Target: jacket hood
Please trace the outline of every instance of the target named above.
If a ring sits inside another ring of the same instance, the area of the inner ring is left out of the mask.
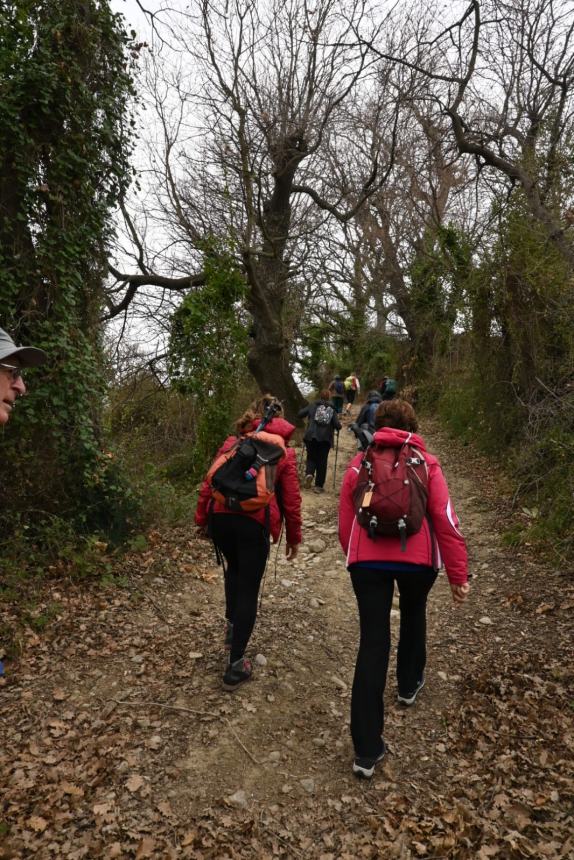
[[[370,391],[367,397],[367,402],[371,403],[372,402],[381,402],[382,398],[380,393],[375,391]]]
[[[275,417],[265,426],[264,430],[267,432],[279,435],[287,442],[289,441],[296,428],[295,426],[282,417]],[[260,419],[253,422],[253,430],[256,430],[260,423]]]
[[[426,447],[423,439],[418,434],[398,429],[383,427],[375,432],[373,439],[374,442],[385,447],[400,447],[407,441],[415,447],[420,449],[426,452]]]

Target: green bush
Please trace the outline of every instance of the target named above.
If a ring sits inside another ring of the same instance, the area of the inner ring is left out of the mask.
[[[566,558],[574,545],[574,434],[572,430],[572,415],[574,411],[574,393],[567,382],[552,391],[540,390],[534,393],[528,402],[521,399],[515,387],[501,379],[502,347],[494,337],[478,372],[473,365],[468,343],[457,355],[451,354],[450,363],[439,368],[422,392],[423,408],[431,407],[453,434],[466,442],[473,442],[479,450],[495,459],[493,466],[503,469],[513,481],[516,519],[505,532],[503,539],[508,546],[517,546],[529,542],[545,543]]]
[[[8,539],[0,542],[0,553],[3,559],[1,598],[11,601],[14,590],[18,591],[26,581],[32,579],[39,580],[48,576],[65,576],[74,579],[81,579],[99,575],[111,566],[108,541],[96,535],[80,535],[74,523],[59,517],[40,514],[31,519],[23,516],[15,516],[13,532]]]
[[[520,446],[520,453],[516,458],[516,476],[520,482],[517,496],[523,506],[522,510],[526,518],[525,526],[531,540],[549,542],[565,556],[570,554],[574,543],[574,438],[569,417],[574,409],[574,396],[570,395],[568,399],[570,408],[565,407],[561,415],[555,415],[556,402],[539,405],[537,411],[538,419],[546,406],[546,413],[542,418],[547,427],[537,427],[537,422],[533,421],[525,435],[524,444]]]

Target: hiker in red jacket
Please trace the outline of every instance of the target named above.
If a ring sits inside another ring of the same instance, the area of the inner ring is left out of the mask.
[[[286,556],[291,562],[295,559],[301,539],[301,499],[295,450],[287,446],[295,427],[283,418],[281,404],[269,394],[257,401],[236,423],[237,436],[229,436],[218,451],[217,457],[229,449],[245,434],[258,428],[262,418],[270,406],[276,411],[265,427],[265,432],[281,436],[286,444],[286,453],[277,466],[275,486],[276,494],[266,508],[250,513],[229,511],[223,503],[213,500],[211,487],[206,479],[201,486],[195,518],[196,523],[204,533],[208,533],[225,560],[224,575],[226,614],[226,628],[225,645],[230,648],[229,663],[223,678],[224,690],[235,690],[252,676],[252,664],[244,655],[256,620],[258,596],[270,549],[270,539],[277,544],[284,521],[286,532]]]
[[[406,539],[406,548],[400,536],[369,536],[369,531],[357,522],[354,496],[364,454],[358,453],[350,463],[342,483],[339,512],[339,537],[346,559],[358,605],[360,621],[360,641],[352,690],[351,713],[351,731],[355,752],[353,771],[359,777],[370,778],[386,750],[383,737],[384,715],[383,700],[390,648],[390,616],[395,581],[400,595],[400,628],[397,658],[398,703],[407,706],[413,705],[423,685],[426,659],[426,601],[443,561],[454,601],[461,604],[468,595],[467,549],[449,495],[448,488],[438,460],[426,450],[424,440],[415,433],[418,427],[414,409],[406,401],[395,399],[382,402],[376,410],[374,443],[399,450],[407,440],[422,456],[428,467],[428,498],[425,519],[420,530]]]

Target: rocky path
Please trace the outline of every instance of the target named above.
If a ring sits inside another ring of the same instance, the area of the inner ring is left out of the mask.
[[[330,471],[324,496],[303,490],[305,531],[303,549],[293,565],[284,561],[284,545],[271,553],[252,650],[256,665],[255,679],[231,695],[219,687],[224,664],[221,578],[209,546],[184,531],[150,535],[149,549],[125,561],[118,587],[82,589],[61,582],[46,588],[45,603],[58,608],[43,635],[28,631],[0,693],[2,723],[0,857],[253,858],[463,858],[574,857],[569,821],[572,811],[572,609],[574,605],[571,571],[549,569],[528,552],[504,549],[500,539],[510,508],[482,461],[429,426],[422,433],[442,461],[469,544],[474,581],[470,604],[455,611],[442,575],[430,596],[428,683],[415,708],[402,710],[394,702],[393,665],[388,673],[386,733],[389,755],[371,783],[359,783],[351,774],[352,751],[348,730],[349,697],[358,632],[354,599],[336,536],[337,497]],[[351,433],[341,432],[336,488],[355,445]]]

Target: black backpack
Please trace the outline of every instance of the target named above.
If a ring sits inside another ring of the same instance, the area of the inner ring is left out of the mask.
[[[382,391],[382,395],[384,400],[389,400],[394,398],[397,392],[397,384],[396,380],[392,378],[388,378],[385,384],[384,390]]]

